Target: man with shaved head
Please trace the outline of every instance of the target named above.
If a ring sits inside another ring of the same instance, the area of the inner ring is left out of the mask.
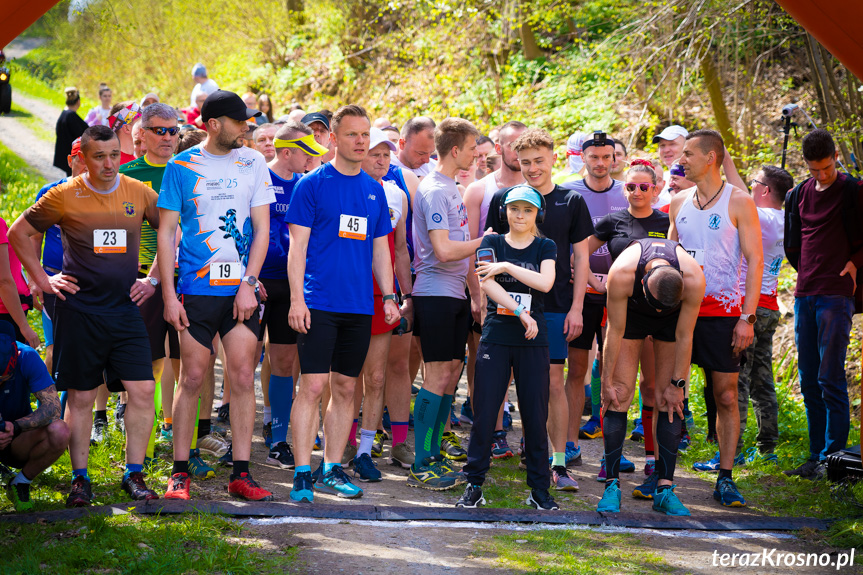
[[[413,172],[419,179],[427,176],[435,169],[437,162],[431,157],[435,150],[434,134],[436,125],[431,118],[421,116],[408,120],[402,128],[399,144],[399,152],[393,159],[393,164],[401,168]]]

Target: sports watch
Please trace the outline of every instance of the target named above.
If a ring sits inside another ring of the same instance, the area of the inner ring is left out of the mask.
[[[521,314],[526,311],[526,307],[522,304],[519,304],[515,310],[513,312],[516,317],[520,317]]]
[[[152,276],[146,276],[145,278],[153,287],[157,287],[159,283],[158,279]]]
[[[396,294],[387,294],[382,297],[382,302],[389,300],[393,301],[398,307],[398,298]]]
[[[242,280],[244,282],[248,283],[250,286],[255,287],[257,286],[258,282],[257,278],[254,276],[244,276]]]
[[[740,319],[747,322],[748,324],[753,325],[756,323],[756,315],[754,314],[741,314]]]
[[[675,386],[680,389],[685,388],[686,384],[686,379],[682,378],[678,379],[672,378],[671,383]]]

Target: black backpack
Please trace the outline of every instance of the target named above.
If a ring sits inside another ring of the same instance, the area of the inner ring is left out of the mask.
[[[842,221],[851,249],[852,254],[858,251],[863,245],[863,214],[859,205],[858,198],[863,182],[845,174],[845,184],[842,190],[843,195],[842,204]],[[788,261],[794,269],[798,271],[802,240],[802,225],[799,210],[799,195],[801,188],[812,178],[808,178],[788,192],[785,199],[784,237],[783,242],[785,254]],[[863,313],[863,266],[857,270],[856,285],[856,290],[854,294],[855,306],[855,313]]]

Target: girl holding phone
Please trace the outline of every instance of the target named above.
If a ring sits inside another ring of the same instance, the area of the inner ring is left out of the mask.
[[[489,235],[484,238],[477,253],[477,272],[482,290],[488,298],[487,311],[476,362],[473,397],[474,419],[468,450],[468,461],[463,470],[469,482],[456,506],[474,508],[485,503],[481,487],[487,474],[498,409],[504,398],[510,378],[514,373],[524,429],[527,458],[527,483],[532,488],[526,504],[539,509],[559,509],[548,492],[550,481],[546,424],[548,415],[549,389],[549,354],[546,322],[543,312],[543,294],[551,290],[555,277],[556,246],[552,240],[540,236],[537,226],[544,216],[544,199],[537,190],[527,185],[519,185],[508,190],[500,201],[511,231],[505,235]]]

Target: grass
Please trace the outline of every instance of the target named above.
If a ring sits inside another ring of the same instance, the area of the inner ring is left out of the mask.
[[[41,119],[34,116],[26,109],[17,103],[13,101],[9,116],[16,119],[31,131],[41,140],[53,144],[55,140],[55,133],[49,129]]]
[[[518,468],[519,456],[510,458],[493,460],[483,487],[483,493],[489,508],[524,508],[526,500],[529,494],[529,488],[526,483],[526,472]],[[570,510],[593,510],[594,506],[587,502],[584,497],[579,497],[577,493],[556,491],[552,494],[561,507]]]
[[[639,549],[643,542],[636,536],[624,534],[609,534],[585,530],[541,530],[496,536],[490,540],[477,543],[475,555],[492,556],[504,566],[525,574],[551,573],[581,575],[618,573],[639,574],[654,574],[675,572],[676,568],[668,564],[657,554]]]
[[[186,514],[177,517],[121,516],[90,516],[80,520],[50,524],[16,525],[0,524],[0,536],[4,540],[5,556],[0,572],[6,574],[52,573],[60,575],[88,572],[127,574],[220,573],[273,573],[296,572],[297,549],[293,547],[278,549],[264,549],[258,540],[244,538],[244,527],[239,523],[217,515]]]

